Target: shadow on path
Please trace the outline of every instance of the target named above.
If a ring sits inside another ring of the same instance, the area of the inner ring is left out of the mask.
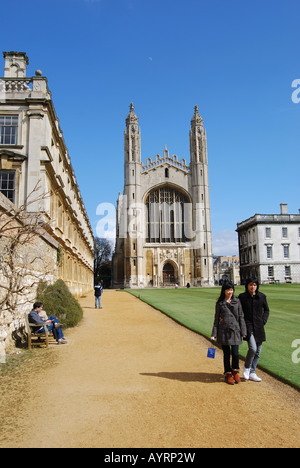
[[[185,382],[192,382],[213,383],[219,383],[224,381],[224,377],[221,375],[216,373],[194,372],[196,373],[190,372],[160,372],[156,373],[140,373],[140,375],[146,376],[150,376]]]

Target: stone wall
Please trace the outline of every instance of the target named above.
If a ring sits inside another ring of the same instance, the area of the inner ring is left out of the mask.
[[[58,243],[44,230],[35,226],[36,218],[28,214],[21,220],[22,215],[7,198],[0,193],[0,354],[13,343],[13,333],[24,326],[24,314],[29,312],[35,299],[37,286],[40,281],[46,281],[50,283],[56,280],[58,271],[57,262],[57,253]]]

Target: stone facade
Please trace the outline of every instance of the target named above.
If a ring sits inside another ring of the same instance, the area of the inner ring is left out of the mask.
[[[281,214],[257,214],[250,218],[238,224],[237,229],[239,239],[240,267],[241,281],[243,285],[248,276],[256,276],[261,283],[272,283],[276,282],[287,283],[300,283],[300,214],[288,214],[287,205],[281,204]]]
[[[93,252],[94,242],[93,233],[79,189],[68,151],[54,106],[46,77],[42,77],[42,72],[37,70],[35,76],[27,79],[26,74],[28,58],[24,52],[4,52],[5,65],[4,70],[4,77],[0,79],[0,163],[1,191],[14,205],[20,206],[29,198],[31,212],[43,212],[46,221],[50,223],[49,234],[57,244],[58,269],[56,277],[64,280],[74,295],[83,295],[93,288],[93,271],[94,263]],[[40,198],[46,193],[50,196]]]
[[[214,273],[215,285],[221,285],[224,281],[228,280],[234,283],[234,285],[240,285],[240,269],[239,265],[240,265],[239,257],[233,256],[220,256],[214,258]]]
[[[161,157],[158,153],[154,159],[148,158],[143,165],[141,158],[141,135],[137,116],[132,103],[126,121],[126,127],[124,135],[124,170],[125,180],[123,196],[120,194],[117,203],[117,234],[116,245],[113,261],[113,281],[115,287],[137,288],[142,287],[158,287],[175,285],[184,286],[188,283],[192,286],[213,286],[213,266],[210,212],[206,133],[197,105],[191,122],[190,141],[190,165],[183,159],[179,160],[176,155],[171,156],[166,146]]]
[[[24,311],[29,310],[36,297],[36,290],[40,281],[53,283],[57,276],[57,250],[59,245],[47,231],[40,226],[41,218],[25,212],[21,206],[20,210],[0,192],[0,347],[8,347],[12,339],[13,333],[21,328],[24,323]]]

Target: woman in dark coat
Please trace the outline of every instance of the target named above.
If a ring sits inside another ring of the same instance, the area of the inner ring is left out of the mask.
[[[239,298],[241,302],[245,318],[247,329],[248,352],[246,357],[243,375],[246,380],[251,380],[259,383],[261,380],[256,374],[256,368],[258,364],[262,347],[262,343],[267,340],[264,327],[268,321],[269,315],[269,308],[266,297],[264,294],[258,291],[259,285],[257,278],[252,277],[246,280],[245,292],[239,295]]]
[[[247,331],[240,300],[234,296],[234,287],[233,283],[228,282],[222,285],[221,294],[216,304],[215,318],[211,338],[213,341],[217,339],[218,343],[222,346],[224,357],[224,365],[225,381],[229,384],[240,383],[239,370],[239,347],[242,343],[242,337],[246,336]],[[230,356],[232,352],[232,367],[230,364]]]

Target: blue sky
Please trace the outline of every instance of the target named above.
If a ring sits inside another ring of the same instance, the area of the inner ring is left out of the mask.
[[[300,2],[296,0],[183,0],[27,0],[2,2],[0,40],[2,51],[25,51],[29,58],[28,76],[34,75],[36,69],[41,69],[48,82],[81,192],[94,232],[100,217],[95,213],[100,203],[115,203],[119,192],[123,191],[124,126],[130,103],[134,103],[142,133],[142,161],[162,152],[166,144],[171,154],[189,160],[189,138],[190,122],[197,103],[207,131],[212,229],[215,254],[226,255],[237,254],[236,224],[257,213],[279,213],[281,203],[287,203],[289,213],[297,213],[300,207],[299,192],[300,104],[292,102],[292,82],[300,77],[299,45],[300,41]]]

